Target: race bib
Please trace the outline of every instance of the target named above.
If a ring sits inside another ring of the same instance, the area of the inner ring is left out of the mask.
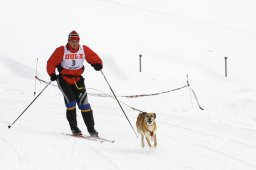
[[[84,61],[85,57],[84,51],[82,46],[79,47],[79,50],[75,53],[70,52],[72,51],[67,50],[66,45],[64,49],[64,54],[63,59],[61,65],[63,68],[71,70],[76,70],[82,68],[83,66]]]

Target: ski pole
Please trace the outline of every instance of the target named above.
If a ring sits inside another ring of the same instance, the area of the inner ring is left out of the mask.
[[[42,93],[51,83],[53,81],[50,81],[44,88],[33,100],[24,110],[16,119],[12,124],[8,126],[9,130],[15,123],[25,112],[32,104]]]
[[[192,108],[194,108],[192,98],[190,85],[188,79],[188,74],[186,74],[187,78],[187,84],[190,96],[190,100],[191,102]]]
[[[121,105],[114,92],[110,85],[103,72],[102,70],[101,72],[108,85],[114,96],[120,107],[126,118],[134,132],[136,136],[137,137],[138,137],[137,134],[134,129],[132,125],[125,112]]]
[[[36,95],[36,91],[37,87],[36,89],[37,85],[36,87],[37,83],[36,85],[37,80],[36,82],[37,72],[37,67],[38,63],[38,59],[37,57],[36,68],[36,73],[35,80],[35,84],[34,97]]]
[[[189,88],[190,92],[191,90],[195,98],[199,108],[202,110],[204,110],[200,105],[197,97],[194,91],[190,86],[188,79],[188,75],[186,75],[187,77],[187,84]],[[192,103],[192,100],[191,101]]]

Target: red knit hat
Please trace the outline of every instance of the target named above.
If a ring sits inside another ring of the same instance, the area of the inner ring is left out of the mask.
[[[80,39],[79,34],[74,30],[69,34],[68,39],[68,41],[74,41],[75,40],[79,41]]]

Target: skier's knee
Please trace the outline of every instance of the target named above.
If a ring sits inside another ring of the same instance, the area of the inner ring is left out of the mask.
[[[78,106],[82,113],[83,112],[90,112],[91,111],[91,107],[89,103],[88,104],[82,105],[80,105]]]
[[[71,101],[73,102],[70,102],[66,104],[67,110],[72,110],[76,109],[76,101]]]

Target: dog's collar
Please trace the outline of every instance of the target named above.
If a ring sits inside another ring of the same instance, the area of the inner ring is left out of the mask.
[[[146,129],[150,132],[150,136],[153,136],[154,134],[154,132],[150,130],[146,127]]]

